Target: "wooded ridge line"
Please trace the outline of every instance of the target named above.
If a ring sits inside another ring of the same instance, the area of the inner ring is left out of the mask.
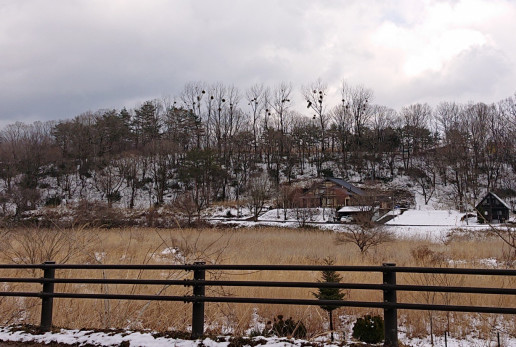
[[[302,178],[339,177],[357,182],[380,180],[386,183],[406,175],[411,185],[428,202],[437,186],[450,186],[450,201],[460,210],[472,204],[487,191],[496,190],[516,194],[514,175],[516,168],[516,95],[494,104],[442,102],[432,109],[428,104],[412,104],[398,111],[372,103],[373,91],[364,87],[342,84],[342,101],[332,106],[327,99],[327,88],[321,81],[302,89],[308,117],[298,112],[291,101],[294,97],[292,85],[284,83],[272,88],[256,85],[243,92],[231,86],[189,83],[177,99],[150,100],[133,109],[105,110],[84,113],[70,120],[11,124],[0,131],[0,212],[5,216],[16,216],[45,205],[56,206],[63,202],[95,199],[133,209],[143,199],[149,207],[171,204],[199,213],[215,201],[245,201],[260,193],[267,200],[277,196],[282,188]]]

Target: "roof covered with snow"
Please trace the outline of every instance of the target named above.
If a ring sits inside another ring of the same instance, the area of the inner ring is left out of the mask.
[[[511,207],[502,199],[499,196],[492,192],[488,192],[480,201],[476,206],[480,205],[485,198],[490,194],[491,195],[503,204],[507,209],[511,210]]]
[[[341,208],[336,212],[344,213],[342,212],[364,212],[369,211],[371,210],[371,206],[345,206]]]

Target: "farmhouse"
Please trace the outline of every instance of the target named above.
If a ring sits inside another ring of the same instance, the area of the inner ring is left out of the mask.
[[[366,196],[365,192],[359,188],[344,180],[332,177],[330,178],[326,178],[322,181],[316,183],[304,191],[302,193],[298,198],[297,205],[301,207],[322,207],[333,208],[335,209],[340,207],[356,205],[356,200],[360,197]]]
[[[509,205],[493,192],[488,192],[484,198],[476,205],[477,217],[479,223],[502,223],[509,219],[509,215],[510,209]]]

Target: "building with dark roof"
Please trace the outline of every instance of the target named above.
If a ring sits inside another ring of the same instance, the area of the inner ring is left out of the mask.
[[[322,207],[339,208],[345,206],[356,205],[353,201],[360,197],[367,196],[364,191],[348,182],[337,178],[325,178],[325,179],[314,184],[300,195],[298,199],[297,205],[301,207]]]
[[[484,198],[476,205],[477,217],[479,223],[503,223],[509,219],[510,207],[506,202],[502,200],[499,196],[492,192],[488,192]]]

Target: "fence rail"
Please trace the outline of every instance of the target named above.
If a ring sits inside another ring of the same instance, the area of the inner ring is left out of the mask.
[[[501,307],[454,305],[439,305],[419,303],[401,303],[397,301],[397,292],[418,292],[463,293],[491,295],[516,295],[516,288],[467,287],[396,284],[396,273],[496,276],[516,277],[516,270],[504,269],[475,269],[408,267],[398,267],[390,263],[379,266],[291,265],[218,265],[199,263],[180,265],[125,265],[103,264],[57,264],[53,262],[46,262],[42,264],[29,265],[21,264],[0,264],[0,269],[18,269],[43,270],[43,278],[13,277],[1,277],[0,282],[11,283],[42,283],[42,292],[0,292],[0,296],[11,297],[36,297],[42,299],[40,330],[49,331],[52,325],[53,305],[53,298],[134,300],[157,301],[175,301],[192,303],[192,338],[202,337],[204,330],[204,304],[208,302],[299,305],[324,305],[354,307],[379,308],[384,310],[385,332],[385,346],[397,346],[397,309],[512,314],[516,314],[516,307]],[[216,286],[247,287],[312,288],[334,288],[383,291],[383,302],[357,301],[301,299],[205,296],[206,288]],[[382,283],[331,283],[309,282],[251,281],[205,280],[206,272],[210,270],[271,271],[317,271],[330,270],[344,272],[357,272],[382,273],[383,277]],[[54,285],[63,284],[118,284],[183,286],[192,287],[192,295],[173,296],[168,295],[120,294],[97,294],[54,292]],[[193,278],[181,280],[128,279],[88,278],[60,278],[55,276],[56,270],[180,270],[193,272]]]

